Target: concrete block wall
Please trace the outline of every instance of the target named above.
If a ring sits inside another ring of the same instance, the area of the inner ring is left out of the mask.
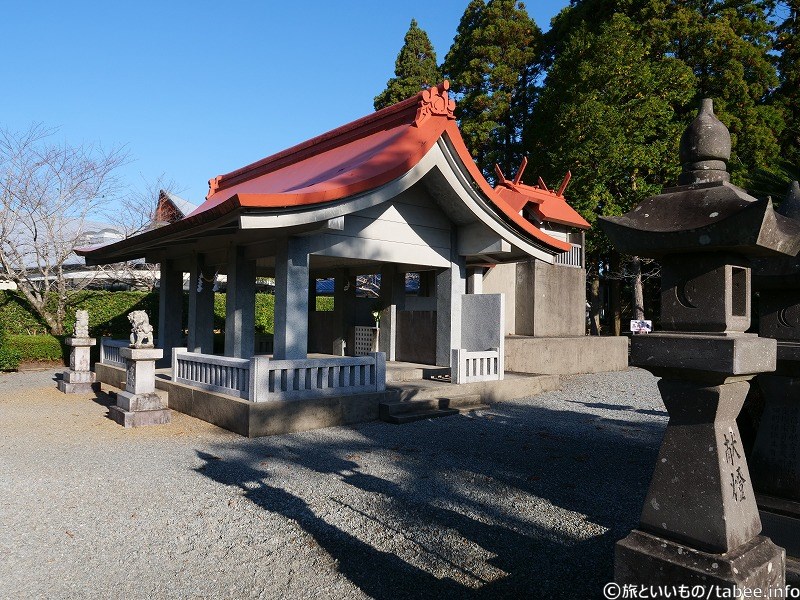
[[[483,283],[483,293],[505,293],[505,334],[541,337],[583,337],[585,332],[586,275],[584,269],[549,264],[536,260],[512,264],[496,265],[487,271]]]

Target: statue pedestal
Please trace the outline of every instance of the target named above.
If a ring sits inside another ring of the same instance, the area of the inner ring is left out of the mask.
[[[117,404],[109,409],[111,418],[125,427],[136,427],[169,423],[171,418],[169,409],[164,408],[160,398],[155,391],[155,361],[163,357],[163,350],[154,348],[120,348],[120,356],[126,360],[126,389],[117,394]]]
[[[71,347],[70,360],[70,369],[63,372],[62,380],[58,381],[58,389],[64,393],[91,393],[100,389],[100,384],[96,380],[96,374],[91,371],[90,350],[96,343],[96,339],[88,337],[70,337],[65,339],[65,344]]]
[[[763,536],[757,536],[730,552],[721,554],[709,553],[636,529],[615,546],[615,582],[622,584],[637,584],[649,586],[667,586],[681,584],[690,587],[703,586],[704,590],[717,588],[713,597],[722,597],[720,590],[728,590],[732,594],[734,589],[760,590],[765,599],[772,590],[784,590],[784,573],[785,551]]]

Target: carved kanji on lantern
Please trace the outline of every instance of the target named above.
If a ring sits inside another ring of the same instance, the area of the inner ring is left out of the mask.
[[[422,91],[422,98],[415,118],[414,125],[418,127],[424,123],[432,115],[445,116],[449,119],[455,119],[454,111],[456,104],[454,100],[450,99],[448,92],[450,85],[448,80],[444,80],[439,86],[430,88]]]

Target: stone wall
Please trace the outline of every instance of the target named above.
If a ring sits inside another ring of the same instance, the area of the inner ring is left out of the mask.
[[[503,348],[503,329],[500,324],[503,320],[503,294],[467,294],[462,297],[462,319],[461,348],[470,351],[481,351],[493,348]]]
[[[504,334],[509,335],[515,333],[516,279],[516,264],[498,264],[489,269],[484,276],[482,292],[486,294],[504,294],[505,298],[504,317]]]
[[[483,281],[483,293],[505,293],[505,334],[541,337],[572,337],[585,335],[586,274],[584,269],[546,264],[538,259],[514,264],[496,265],[487,271]]]

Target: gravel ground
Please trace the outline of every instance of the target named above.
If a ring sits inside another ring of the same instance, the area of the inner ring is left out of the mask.
[[[562,390],[501,404],[483,412],[398,426],[380,423],[249,440],[176,412],[169,426],[125,430],[107,418],[107,396],[64,396],[55,390],[54,370],[0,376],[0,598],[505,598],[600,598],[602,584],[611,579],[613,544],[636,525],[667,417],[650,373],[631,371],[564,378]]]

